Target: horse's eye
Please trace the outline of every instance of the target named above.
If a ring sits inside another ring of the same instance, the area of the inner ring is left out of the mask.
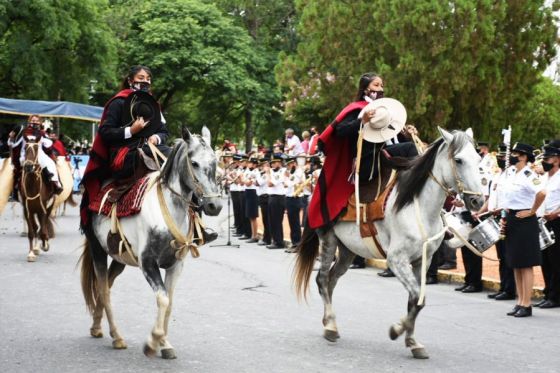
[[[457,158],[456,157],[455,162],[460,165],[464,162],[461,160],[462,159]]]
[[[193,161],[192,164],[192,165],[194,168],[198,168],[199,166],[199,164],[198,163]]]

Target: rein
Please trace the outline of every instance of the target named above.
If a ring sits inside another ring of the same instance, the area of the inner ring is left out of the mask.
[[[39,166],[37,161],[38,157],[38,151],[35,151],[39,144],[29,144],[29,148],[33,151],[34,160],[25,160],[23,166],[22,179],[22,183],[21,181],[23,195],[25,198],[25,208],[28,217],[29,215],[29,201],[32,201],[39,198],[40,205],[42,210],[45,215],[47,211],[43,201],[40,197],[43,184],[41,173],[41,169]],[[26,179],[29,174],[35,174],[39,182],[39,186],[37,194],[32,197],[28,195],[26,185]],[[25,166],[30,164],[33,166],[34,170],[30,173],[25,171]]]
[[[452,170],[454,176],[457,189],[456,193],[462,195],[470,195],[479,196],[483,193],[471,191],[464,188],[464,183],[458,173],[457,169],[456,162],[453,157],[450,150],[448,152],[448,157],[450,161]],[[429,175],[443,190],[448,197],[453,197],[453,188],[450,187],[433,175],[432,171],[430,171]]]

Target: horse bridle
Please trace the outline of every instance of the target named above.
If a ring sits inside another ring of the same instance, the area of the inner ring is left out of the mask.
[[[33,152],[33,155],[34,159],[32,160],[25,159],[23,165],[21,166],[25,166],[30,164],[33,165],[36,170],[35,169],[35,173],[39,167],[37,167],[38,165],[39,143],[33,143],[30,142],[26,143],[26,148],[28,145]],[[28,149],[24,149],[25,152]]]
[[[479,196],[483,193],[471,191],[464,188],[464,183],[458,174],[456,162],[451,151],[452,150],[448,150],[448,157],[450,161],[453,175],[455,179],[455,183],[457,187],[456,194],[464,195],[468,195]],[[443,189],[447,196],[453,197],[452,191],[454,191],[453,188],[448,186],[443,182],[439,180],[433,175],[432,171],[430,171],[429,174],[432,179]]]
[[[39,146],[41,145],[38,143],[32,143],[28,142],[30,143],[26,143],[26,148],[28,145],[33,152],[34,159],[32,160],[25,159],[23,164],[22,171],[22,179],[21,184],[23,195],[25,202],[24,202],[26,210],[28,211],[28,202],[39,198],[41,208],[45,214],[47,209],[40,198],[41,194],[42,184],[43,181],[41,175],[40,177],[41,168],[38,162]],[[30,164],[34,167],[34,171],[29,173],[38,175],[39,183],[38,193],[34,196],[27,196],[26,177],[29,172],[25,172],[25,166]],[[27,152],[27,148],[23,150]]]

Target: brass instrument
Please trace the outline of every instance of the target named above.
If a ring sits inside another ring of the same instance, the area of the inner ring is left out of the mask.
[[[305,180],[297,185],[294,191],[294,197],[300,197],[303,192],[305,188],[311,184],[313,178],[312,175]]]

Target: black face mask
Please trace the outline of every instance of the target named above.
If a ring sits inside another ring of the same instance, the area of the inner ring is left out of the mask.
[[[374,100],[378,99],[383,98],[384,94],[384,92],[382,91],[368,91],[370,92],[366,95],[371,99]]]
[[[310,131],[310,136],[313,136],[317,133],[315,131]]]
[[[516,165],[519,161],[519,157],[515,156],[510,156],[509,161],[510,161],[510,165]]]
[[[497,159],[497,164],[499,168],[503,170],[504,169],[506,164],[505,159]]]
[[[278,170],[279,172],[280,168],[278,165],[277,167],[273,167],[273,170],[277,172]]]
[[[547,172],[551,170],[554,166],[554,164],[550,163],[543,162],[542,165],[544,171]]]
[[[145,92],[149,92],[151,85],[151,83],[147,82],[133,82],[131,85],[131,89],[136,90],[144,91]]]

